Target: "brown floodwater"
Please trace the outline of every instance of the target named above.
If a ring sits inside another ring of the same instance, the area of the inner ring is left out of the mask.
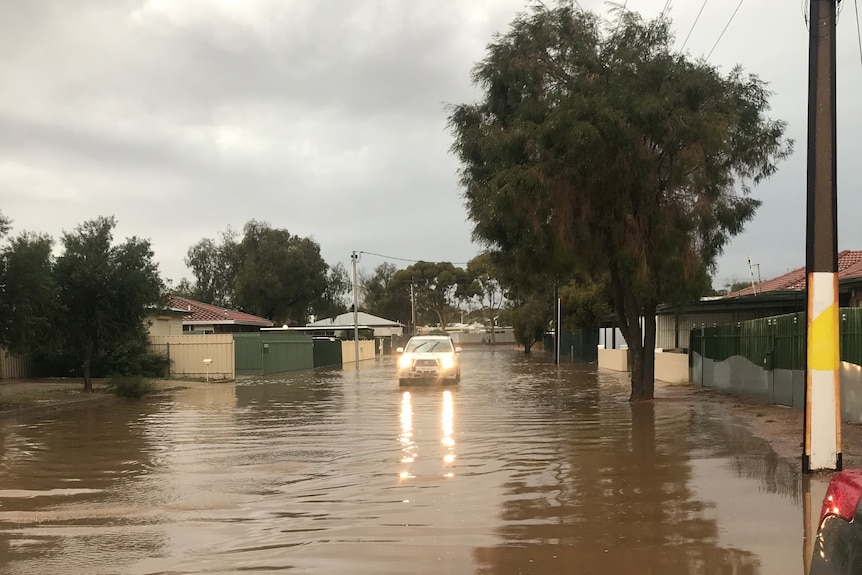
[[[0,422],[0,574],[110,574],[265,573],[366,574],[439,573],[500,575],[570,573],[633,574],[804,574],[806,523],[810,518],[809,488],[795,468],[713,406],[666,401],[629,405],[626,377],[572,362],[556,367],[542,351],[528,356],[510,350],[482,348],[464,351],[460,386],[399,388],[391,356],[361,366],[287,374],[283,377],[204,385],[140,402],[103,403],[73,410]]]

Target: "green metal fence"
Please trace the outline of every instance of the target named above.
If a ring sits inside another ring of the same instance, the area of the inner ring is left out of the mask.
[[[305,335],[293,332],[258,332],[254,333],[234,333],[235,353],[235,369],[237,375],[267,375],[310,368],[314,367],[312,339]]]
[[[696,328],[691,332],[690,349],[703,357],[717,361],[723,361],[734,355],[739,355],[768,370],[777,369],[802,370],[805,366],[805,316],[804,312],[767,317],[730,324]],[[839,312],[840,356],[843,361],[862,365],[862,308],[842,308]]]

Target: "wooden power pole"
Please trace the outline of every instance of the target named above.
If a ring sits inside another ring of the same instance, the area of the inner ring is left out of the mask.
[[[810,0],[807,177],[806,287],[807,288],[806,377],[804,421],[805,435],[802,463],[804,473],[825,468],[839,470],[842,466],[841,439],[839,326],[837,256],[836,107],[836,16],[839,0]]]

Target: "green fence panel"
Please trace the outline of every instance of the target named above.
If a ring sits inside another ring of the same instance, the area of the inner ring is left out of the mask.
[[[841,358],[842,360],[858,365],[862,365],[862,308],[845,308],[840,310],[839,316],[841,339],[840,338]]]
[[[804,311],[765,318],[760,318],[741,322],[695,329],[691,332],[690,349],[709,359],[723,361],[734,355],[739,355],[768,370],[778,369],[801,370],[805,369],[806,349],[806,320]],[[841,308],[839,313],[840,353],[841,360],[862,366],[862,308]]]
[[[263,361],[261,352],[260,333],[233,333],[235,353],[235,370],[237,375],[263,375]]]
[[[337,365],[341,365],[343,361],[342,354],[342,343],[340,339],[336,338],[313,338],[313,363],[315,368],[320,367]]]
[[[300,333],[292,332],[261,332],[261,338],[264,375],[274,374],[305,369],[310,369],[314,367],[313,354],[313,341],[311,337]]]

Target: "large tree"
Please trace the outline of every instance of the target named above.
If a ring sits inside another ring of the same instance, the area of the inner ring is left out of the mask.
[[[449,121],[455,137],[453,148],[462,163],[461,182],[475,238],[493,249],[553,262],[551,273],[561,278],[576,272],[591,278],[607,277],[617,319],[632,356],[631,401],[652,399],[654,391],[655,310],[659,303],[683,301],[701,294],[724,246],[752,217],[760,202],[748,196],[751,186],[774,173],[777,161],[790,154],[791,143],[784,138],[785,123],[767,118],[769,92],[762,81],[735,68],[726,75],[704,60],[695,60],[674,50],[669,19],[645,20],[632,12],[620,12],[611,25],[569,0],[549,10],[542,5],[514,20],[509,31],[489,44],[486,57],[474,69],[473,80],[484,92],[479,103],[453,106]]]
[[[273,320],[277,323],[305,324],[311,311],[311,305],[325,294],[327,287],[327,265],[320,255],[320,247],[314,240],[290,234],[286,229],[271,228],[267,223],[252,220],[245,225],[243,238],[239,245],[242,263],[237,272],[235,280],[235,303],[240,309]]]
[[[440,323],[440,329],[445,329],[448,324],[455,316],[458,303],[467,297],[468,278],[464,269],[455,266],[449,262],[440,262],[436,263],[420,261],[394,274],[394,281],[406,286],[413,286],[415,302],[418,310],[434,317]]]
[[[348,294],[352,289],[352,284],[347,271],[343,264],[339,262],[334,266],[330,267],[326,275],[326,286],[322,295],[311,304],[312,313],[319,318],[326,317],[334,317],[347,311],[348,307],[346,303]]]
[[[120,244],[113,245],[113,233],[116,223],[114,218],[100,217],[86,222],[62,236],[63,252],[56,261],[55,276],[57,282],[60,310],[54,327],[61,338],[62,348],[80,359],[85,391],[92,392],[91,368],[94,361],[127,342],[140,340],[148,308],[159,303],[163,287],[149,241],[133,237]]]
[[[50,236],[25,232],[10,240],[0,251],[0,344],[11,352],[22,355],[43,349],[52,344],[57,307],[57,286],[53,274],[52,240]]]
[[[236,232],[229,227],[225,232],[220,232],[217,239],[203,238],[189,248],[184,262],[191,269],[195,279],[193,287],[185,278],[179,284],[177,293],[211,304],[224,307],[234,306],[236,275],[243,262]]]
[[[500,281],[501,274],[494,262],[493,256],[487,252],[475,257],[468,262],[466,272],[470,283],[467,289],[468,294],[477,304],[486,321],[491,326],[491,345],[496,343],[496,328],[499,311],[504,306],[505,299]]]
[[[358,282],[360,287],[363,307],[367,312],[377,316],[396,321],[412,326],[412,310],[410,296],[410,278],[395,279],[398,269],[393,263],[385,262],[375,267],[372,274],[368,275],[360,272]]]

